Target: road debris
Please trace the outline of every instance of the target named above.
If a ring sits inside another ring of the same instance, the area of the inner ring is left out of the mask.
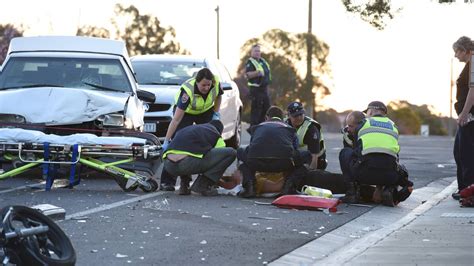
[[[371,205],[363,204],[358,204],[355,203],[351,204],[347,204],[351,206],[362,207],[369,207],[367,208],[373,207]]]
[[[270,220],[278,220],[281,218],[271,217],[266,217],[252,216],[247,217],[251,219],[255,219]]]

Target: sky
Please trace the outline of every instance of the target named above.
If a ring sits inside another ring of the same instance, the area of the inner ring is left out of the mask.
[[[451,107],[450,99],[451,64],[455,80],[464,66],[453,57],[452,43],[464,35],[474,38],[474,4],[459,3],[450,5],[441,4],[428,0],[392,0],[393,6],[402,8],[381,32],[361,20],[356,14],[347,13],[339,0],[313,0],[313,33],[330,46],[329,63],[332,70],[332,76],[327,83],[332,93],[320,104],[342,111],[349,109],[363,110],[369,101],[378,100],[387,103],[394,100],[405,100],[418,105],[425,104],[432,105],[436,113],[449,116]],[[49,0],[37,1],[16,0],[2,3],[5,11],[0,18],[0,23],[24,24],[26,36],[47,35],[74,35],[78,26],[89,25],[111,28],[110,19],[114,16],[113,9],[116,2],[126,5],[134,4],[142,13],[155,15],[164,27],[171,26],[176,29],[176,39],[183,47],[195,55],[216,56],[216,5],[220,6],[220,58],[234,76],[240,59],[240,48],[248,39],[258,37],[270,29],[278,28],[290,32],[307,32],[308,0],[150,0],[120,1],[108,0],[94,1],[90,0],[74,1]]]

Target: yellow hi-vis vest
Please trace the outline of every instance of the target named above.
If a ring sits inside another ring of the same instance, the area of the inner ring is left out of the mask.
[[[203,113],[207,111],[213,107],[217,98],[219,91],[219,80],[217,76],[214,76],[214,83],[212,88],[210,89],[209,94],[205,100],[200,94],[194,93],[194,86],[196,82],[195,78],[188,79],[187,81],[183,83],[181,87],[186,93],[189,97],[190,102],[188,106],[184,112],[193,115],[198,115]],[[181,91],[180,89],[175,97],[175,102],[177,103]]]
[[[259,61],[251,57],[250,56],[250,61],[253,65],[257,71],[262,72],[264,73],[264,69],[262,65],[259,62]],[[272,78],[271,75],[270,67],[268,63],[265,59],[261,58],[262,62],[266,65],[269,71],[269,80],[270,82]],[[258,87],[262,84],[256,83],[251,83],[250,81],[247,83],[248,87]]]
[[[391,155],[397,158],[400,148],[398,142],[399,133],[397,128],[393,121],[386,117],[372,117],[367,119],[361,128],[358,133],[358,139],[362,141],[362,155],[373,153],[383,153]]]
[[[317,127],[320,132],[320,138],[319,143],[320,147],[320,151],[317,155],[318,157],[324,154],[326,150],[325,148],[324,141],[323,132],[322,134],[321,126],[318,122],[307,116],[306,115],[302,124],[297,130],[297,135],[299,143],[299,149],[303,150],[307,150],[307,145],[303,143],[304,139],[305,136],[310,125],[313,124]]]
[[[176,150],[167,150],[163,155],[163,159],[165,159],[166,158],[168,154],[182,154],[187,155],[198,158],[203,158],[204,154],[199,154],[191,153],[186,151]],[[214,147],[215,148],[221,148],[226,147],[225,141],[224,141],[221,136],[217,141]]]

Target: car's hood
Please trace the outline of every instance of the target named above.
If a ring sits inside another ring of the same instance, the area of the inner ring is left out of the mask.
[[[181,86],[172,85],[174,86],[166,85],[139,85],[139,89],[145,90],[154,93],[156,97],[155,103],[171,103],[171,104],[175,102],[175,97],[180,87]]]
[[[22,115],[28,123],[43,123],[49,125],[72,124],[80,123],[94,120],[101,115],[120,111],[124,111],[127,100],[130,95],[122,92],[112,92],[88,90],[84,89],[56,88],[46,87],[42,88],[20,89],[0,91],[0,114],[13,114]]]

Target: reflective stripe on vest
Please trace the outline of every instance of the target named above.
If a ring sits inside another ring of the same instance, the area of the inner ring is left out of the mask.
[[[262,65],[255,59],[251,57],[249,60],[253,65],[255,67],[256,71],[263,72],[264,74],[264,69]],[[269,71],[269,80],[270,82],[272,78],[271,75],[270,67],[268,63],[265,59],[261,58],[262,62],[266,65]],[[246,84],[250,87],[258,87],[262,84],[256,83],[251,83],[250,81]],[[263,80],[263,77],[262,78]]]
[[[196,115],[202,114],[212,108],[214,105],[219,92],[219,82],[218,78],[214,75],[214,82],[213,86],[210,91],[205,101],[201,94],[194,93],[194,87],[196,82],[196,78],[192,78],[183,83],[181,87],[186,93],[189,97],[190,102],[188,106],[185,111],[185,113]],[[179,90],[176,96],[176,102],[178,101],[181,90]]]
[[[204,154],[199,154],[191,153],[186,151],[176,150],[167,150],[163,155],[163,159],[165,159],[166,158],[168,154],[180,154],[187,155],[198,158],[203,158],[204,156]],[[221,148],[226,147],[225,141],[224,141],[221,136],[217,141],[214,147],[215,148]]]
[[[297,130],[297,134],[299,143],[299,149],[303,150],[307,150],[307,145],[303,143],[304,139],[304,135],[305,136],[310,125],[313,124],[317,127],[320,132],[320,138],[319,142],[320,148],[320,152],[316,155],[319,157],[325,153],[324,139],[320,124],[316,121],[307,116],[305,116],[305,118],[302,124]]]
[[[391,155],[396,157],[399,152],[400,148],[398,142],[398,136],[399,138],[398,130],[395,125],[393,121],[386,117],[371,117],[373,118],[368,118],[358,133],[358,139],[362,140],[362,155],[373,153],[382,153]]]

